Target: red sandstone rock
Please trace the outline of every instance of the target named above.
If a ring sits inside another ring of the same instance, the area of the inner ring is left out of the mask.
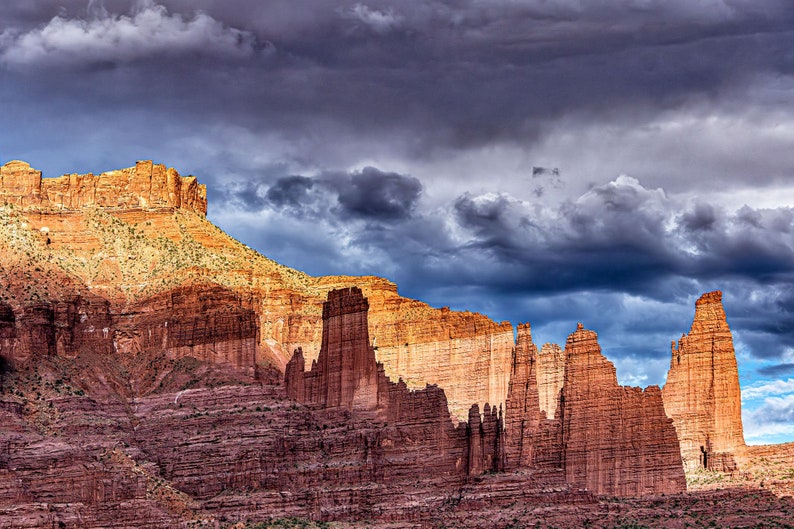
[[[528,468],[535,466],[534,451],[538,441],[536,437],[541,419],[538,391],[537,374],[538,355],[536,347],[532,340],[530,324],[518,324],[517,341],[513,355],[513,364],[507,398],[505,423],[506,437],[506,453],[507,467],[513,469],[521,467]]]
[[[540,407],[537,375],[538,355],[527,324],[519,327],[505,421],[507,467],[545,471],[553,481],[555,469],[565,473],[557,478],[557,486],[566,484],[600,494],[631,496],[653,493],[668,493],[684,490],[686,486],[672,421],[665,416],[659,388],[653,385],[645,390],[618,386],[614,366],[602,356],[595,333],[581,327],[568,338],[565,352],[564,381],[557,405],[556,419],[548,419]]]
[[[564,451],[563,458],[567,483],[600,494],[631,496],[652,493],[671,493],[685,490],[686,485],[674,427],[671,420],[665,416],[659,386],[651,386],[645,389],[618,386],[614,365],[602,356],[596,333],[585,329],[580,324],[578,330],[568,337],[565,350],[566,356],[565,378],[560,401]]]
[[[464,490],[468,507],[506,505],[550,491],[563,502],[572,485],[618,495],[674,490],[682,484],[670,460],[669,424],[658,418],[658,389],[619,388],[594,339],[573,340],[581,354],[560,369],[559,353],[538,354],[527,327],[519,329],[506,419],[510,425],[505,433],[497,406],[470,406],[505,399],[513,329],[476,314],[438,310],[398,296],[395,285],[378,278],[312,278],[273,263],[229,238],[203,218],[200,187],[170,170],[144,162],[128,170],[49,181],[25,164],[12,162],[1,169],[0,201],[24,207],[1,212],[0,225],[15,237],[0,240],[5,257],[0,267],[0,353],[21,370],[3,378],[1,388],[20,393],[0,400],[0,526],[21,515],[29,526],[51,526],[59,521],[87,527],[127,526],[138,509],[142,526],[169,527],[195,518],[194,506],[218,516],[263,519],[276,514],[347,520],[363,516],[402,521],[459,501]],[[304,346],[287,368],[288,395],[311,406],[284,400],[278,388],[243,387],[191,390],[194,385],[251,382],[269,362],[283,369],[292,346]],[[329,289],[360,283],[372,306],[367,324],[366,300],[339,294],[323,316],[320,303]],[[452,408],[469,410],[469,423],[452,427],[445,390],[437,386],[411,391],[425,381],[443,381],[457,397]],[[521,463],[516,473],[489,479],[476,474],[502,469],[504,448],[512,442]],[[52,459],[35,460],[38,448],[52,449],[69,464],[51,466]],[[69,502],[44,515],[53,495],[67,486]],[[570,375],[571,398],[557,403],[562,372]],[[88,389],[97,400],[77,396],[76,388]],[[408,383],[387,380],[393,373],[404,373]],[[16,484],[32,475],[33,486],[20,489]],[[316,358],[316,367],[306,374],[306,362]],[[106,476],[119,474],[118,482],[106,485]],[[140,494],[140,475],[146,479],[145,497]],[[509,436],[518,423],[519,443]],[[321,320],[332,330],[323,339]],[[525,415],[510,414],[517,405]],[[106,486],[119,493],[107,497]]]
[[[454,428],[449,418],[449,409],[444,391],[436,386],[429,386],[421,390],[409,390],[402,380],[395,384],[386,377],[382,364],[376,362],[374,349],[369,342],[367,319],[369,304],[359,288],[353,287],[330,292],[323,306],[323,339],[319,357],[308,372],[302,371],[305,361],[302,349],[297,349],[286,368],[285,383],[287,395],[301,402],[317,405],[324,409],[342,408],[357,413],[374,411],[377,417],[404,427],[427,429],[433,432],[430,436],[411,434],[414,439],[425,439],[427,451],[446,461],[446,473],[476,475],[484,472],[503,468],[503,429],[501,416],[486,403],[482,421],[477,403],[470,408],[469,423]]]
[[[182,177],[173,169],[147,161],[138,162],[135,167],[106,173],[96,176],[92,174],[82,175],[73,174],[51,179],[41,179],[41,171],[35,171],[26,162],[12,161],[0,167],[0,200],[23,207],[31,206],[50,209],[77,209],[87,206],[94,206],[106,208],[180,208],[206,215],[206,187],[197,183],[195,177]]]
[[[358,285],[370,301],[369,332],[387,376],[395,380],[402,378],[410,389],[420,389],[431,383],[445,388],[453,417],[464,420],[471,403],[502,405],[506,396],[514,331],[508,322],[498,324],[479,314],[434,309],[421,302],[398,296],[396,285],[381,278],[344,276],[313,278],[275,263],[228,237],[205,219],[205,191],[192,177],[179,177],[175,171],[150,162],[140,162],[132,168],[92,175],[67,175],[50,180],[23,162],[10,162],[0,169],[0,204],[14,204],[0,215],[0,248],[7,257],[14,252],[18,259],[11,268],[0,271],[0,287],[5,271],[16,276],[8,280],[33,286],[14,296],[22,302],[70,300],[78,291],[85,298],[89,292],[110,301],[116,311],[188,283],[218,283],[231,290],[255,310],[259,321],[260,368],[283,371],[294,348],[302,347],[308,368],[321,348],[321,306],[328,291]],[[15,238],[22,235],[21,244],[10,244],[3,226],[6,218]],[[35,268],[45,268],[41,278],[28,277]]]
[[[665,410],[676,426],[685,468],[690,471],[700,467],[723,471],[734,471],[744,455],[745,448],[741,415],[741,397],[736,360],[731,333],[721,301],[723,295],[719,290],[702,295],[697,301],[694,319],[689,333],[681,337],[677,344],[673,341],[671,363],[663,393]]]
[[[546,343],[541,348],[538,354],[537,369],[537,378],[540,409],[545,412],[547,417],[550,419],[554,419],[559,398],[559,393],[562,387],[564,381],[565,365],[565,352],[556,344]]]

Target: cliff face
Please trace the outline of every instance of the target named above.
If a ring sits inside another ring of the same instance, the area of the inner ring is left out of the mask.
[[[518,324],[517,341],[514,349],[512,366],[506,406],[505,424],[506,436],[506,455],[508,468],[531,467],[536,465],[535,451],[538,441],[536,437],[541,421],[541,410],[539,401],[537,380],[538,352],[532,340],[530,324]]]
[[[212,512],[350,517],[350,505],[367,514],[375,504],[386,512],[394,494],[409,513],[413,493],[446,498],[506,467],[517,472],[491,479],[483,494],[501,497],[532,487],[569,491],[570,487],[620,496],[680,491],[684,485],[676,434],[662,410],[660,390],[618,387],[613,366],[602,356],[594,333],[580,328],[570,336],[565,351],[547,344],[538,352],[528,325],[519,326],[516,344],[509,323],[498,324],[481,315],[438,309],[399,296],[394,284],[376,277],[310,277],[272,262],[222,233],[204,218],[200,189],[170,170],[148,163],[98,176],[66,176],[49,182],[27,165],[14,162],[3,167],[0,203],[0,385],[1,390],[0,483],[0,513],[22,501],[34,515],[64,487],[69,502],[86,502],[93,517],[107,505],[140,505],[156,520],[190,517],[194,499]],[[730,468],[727,449],[713,447],[725,428],[731,429],[723,387],[732,385],[721,367],[733,349],[722,309],[705,296],[689,334],[674,350],[674,362],[692,367],[670,376],[664,395],[669,414],[689,424],[705,418],[686,436],[705,448],[709,468]],[[39,442],[45,455],[51,452],[68,459],[60,479],[50,467],[51,459],[35,460]],[[153,494],[163,481],[173,485],[165,499]],[[701,388],[691,394],[677,389],[675,380]],[[119,484],[108,484],[106,475],[120,471]],[[281,394],[279,370],[285,373],[286,395]],[[68,520],[80,520],[79,508],[73,507]],[[449,415],[468,419],[455,427]],[[195,389],[231,385],[215,392]],[[37,525],[58,522],[51,516]]]
[[[537,376],[540,409],[546,412],[548,419],[553,419],[555,416],[559,398],[559,393],[564,383],[565,367],[565,354],[558,344],[547,343],[542,346],[538,355]]]
[[[568,337],[565,350],[566,358],[565,376],[560,402],[560,414],[562,421],[566,480],[570,483],[598,493],[618,495],[638,495],[648,493],[669,493],[685,490],[686,485],[672,420],[665,415],[661,393],[657,385],[644,389],[618,386],[614,365],[602,356],[596,333],[583,329],[580,323],[578,330]]]
[[[0,201],[22,207],[34,207],[59,210],[71,210],[89,206],[108,208],[141,208],[145,209],[168,208],[181,208],[206,216],[206,187],[197,183],[195,177],[182,177],[172,168],[146,161],[139,162],[132,168],[104,173],[98,176],[91,174],[82,175],[72,174],[50,179],[42,179],[42,174],[23,161],[12,161],[0,167]]]
[[[378,410],[388,407],[388,392],[382,367],[377,366],[374,351],[370,344],[367,322],[368,303],[358,288],[331,291],[323,307],[323,324],[322,345],[318,360],[314,362],[310,372],[304,374],[294,366],[295,362],[304,363],[302,351],[297,351],[287,368],[285,381],[288,394],[294,394],[299,401],[317,404],[325,408],[342,407],[353,410]],[[293,389],[297,385],[302,386],[303,390]]]
[[[618,386],[613,365],[603,357],[594,332],[583,329],[582,325],[568,337],[565,352],[564,378],[556,409],[556,419],[548,419],[540,407],[536,369],[538,354],[530,336],[528,326],[520,326],[506,411],[506,454],[508,467],[563,472],[558,480],[572,486],[601,494],[624,496],[678,492],[686,488],[676,436],[671,420],[665,416],[659,388],[653,385],[645,390]]]
[[[474,475],[503,468],[502,418],[486,404],[482,421],[478,405],[474,403],[469,412],[469,422],[455,428],[451,422],[444,390],[436,386],[429,386],[421,390],[409,390],[402,380],[396,383],[386,377],[382,364],[376,362],[374,348],[370,345],[367,321],[369,303],[357,287],[330,291],[323,308],[323,324],[322,347],[317,361],[313,362],[310,371],[304,372],[305,359],[301,349],[296,350],[285,371],[285,385],[287,395],[301,402],[314,405],[324,409],[343,409],[366,416],[373,416],[406,429],[416,430],[410,435],[412,442],[427,452],[429,461],[437,461],[432,472],[453,475]]]
[[[254,311],[245,308],[234,294],[222,288],[203,285],[172,290],[125,308],[115,307],[106,300],[95,296],[85,298],[78,296],[57,302],[44,301],[12,308],[9,304],[0,304],[0,358],[14,369],[30,369],[44,361],[70,367],[60,375],[76,387],[90,392],[96,397],[107,398],[112,395],[126,397],[145,394],[166,388],[173,376],[201,379],[202,370],[181,374],[175,373],[174,368],[186,359],[229,370],[229,376],[238,381],[250,381],[259,376],[268,376],[257,371],[258,345],[258,322]]]
[[[425,304],[398,296],[396,285],[379,277],[311,277],[273,262],[227,236],[206,220],[206,191],[193,177],[181,177],[172,169],[150,162],[139,162],[135,167],[93,175],[67,175],[57,178],[41,178],[41,173],[23,162],[11,162],[0,168],[0,248],[6,257],[0,265],[0,298],[3,291],[18,315],[23,312],[21,305],[69,303],[76,292],[84,298],[97,295],[108,302],[115,313],[184,286],[219,285],[231,292],[256,314],[259,331],[259,369],[283,371],[294,349],[301,347],[308,367],[317,359],[322,343],[322,305],[328,291],[358,285],[370,300],[369,332],[386,375],[395,380],[402,378],[410,389],[420,389],[431,383],[444,386],[453,416],[464,420],[472,403],[502,405],[506,396],[513,337],[511,324],[498,324],[479,314],[435,309]]]
[[[741,396],[737,366],[731,333],[722,304],[722,292],[715,291],[703,295],[697,300],[694,319],[689,333],[682,336],[678,343],[673,342],[671,363],[663,393],[665,412],[674,420],[681,446],[681,455],[688,471],[700,467],[723,471],[735,470],[744,453],[745,448],[741,415]]]

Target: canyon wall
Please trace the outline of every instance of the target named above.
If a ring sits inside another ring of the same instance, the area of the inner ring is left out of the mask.
[[[106,208],[181,208],[206,216],[206,186],[197,183],[195,177],[182,177],[172,168],[146,161],[138,161],[135,167],[103,173],[97,176],[90,174],[82,175],[72,174],[54,178],[42,179],[42,173],[31,168],[29,164],[19,161],[12,161],[0,167],[0,201],[22,207],[35,207],[70,210],[90,206]]]
[[[258,320],[253,310],[244,307],[235,294],[218,286],[198,285],[169,291],[127,307],[114,307],[108,301],[96,296],[86,298],[78,296],[65,300],[22,305],[15,308],[0,302],[0,357],[14,368],[20,369],[50,357],[77,363],[97,377],[84,372],[74,372],[75,384],[99,392],[99,388],[90,386],[100,380],[111,384],[108,390],[127,397],[157,390],[171,372],[174,363],[186,358],[229,368],[239,382],[251,380],[262,374],[257,372],[259,332]],[[112,380],[109,371],[125,372],[124,380]]]
[[[684,465],[689,470],[701,467],[723,471],[735,471],[743,456],[745,448],[741,415],[741,394],[736,360],[731,333],[722,303],[722,292],[714,291],[703,295],[696,302],[694,319],[689,332],[671,346],[671,363],[663,393],[664,404],[667,415],[673,419],[678,433]]]
[[[341,276],[314,278],[271,261],[229,237],[206,220],[205,190],[192,179],[150,162],[98,175],[69,175],[49,180],[23,162],[10,162],[0,169],[0,249],[5,253],[0,272],[0,360],[14,368],[31,369],[49,358],[68,366],[76,388],[107,387],[93,396],[133,398],[207,385],[273,380],[275,371],[286,372],[288,397],[307,406],[312,428],[331,424],[324,418],[360,414],[373,424],[395,424],[388,436],[338,440],[339,446],[374,453],[374,442],[385,456],[366,467],[371,474],[399,473],[397,461],[407,458],[406,472],[419,472],[417,461],[426,458],[438,474],[457,480],[505,467],[544,476],[544,482],[621,495],[677,490],[682,481],[670,461],[669,428],[658,412],[659,389],[620,388],[614,378],[614,368],[601,355],[595,336],[578,329],[566,351],[548,343],[538,352],[528,326],[520,326],[516,343],[509,322],[497,323],[480,314],[439,309],[400,296],[394,284],[382,278]],[[732,343],[721,305],[712,293],[699,300],[692,330],[673,350],[672,370],[663,394],[667,413],[678,422],[685,462],[732,470],[743,446]],[[643,472],[648,478],[626,479],[628,472]],[[608,435],[621,437],[609,447]],[[449,415],[464,422],[455,428]]]
[[[538,392],[538,352],[531,336],[530,324],[519,324],[517,330],[517,340],[514,348],[510,380],[507,397],[505,418],[507,467],[511,469],[532,467],[536,465],[535,451],[538,441],[536,437],[541,421],[541,411]]]
[[[503,428],[502,417],[486,403],[482,419],[476,402],[469,410],[469,422],[455,427],[452,423],[444,390],[432,384],[420,390],[410,390],[403,381],[393,382],[385,375],[384,366],[376,361],[374,348],[370,343],[367,319],[369,304],[358,287],[330,291],[323,307],[323,323],[322,346],[317,360],[312,362],[310,371],[304,371],[305,359],[301,349],[297,349],[285,370],[285,386],[287,395],[301,402],[325,409],[342,409],[367,416],[371,416],[413,431],[411,444],[422,447],[428,454],[427,459],[438,462],[433,473],[475,475],[488,471],[500,470],[503,466]]]
[[[172,169],[150,162],[138,162],[134,167],[92,175],[70,175],[42,179],[41,173],[22,161],[7,162],[0,170],[0,204],[11,205],[0,212],[0,247],[7,255],[17,251],[18,260],[0,274],[0,284],[4,273],[14,274],[7,282],[25,281],[32,287],[14,298],[58,303],[79,290],[84,298],[89,292],[109,300],[115,312],[186,284],[217,283],[233,292],[257,314],[259,329],[259,362],[262,369],[283,371],[294,349],[301,347],[308,369],[320,352],[322,332],[322,303],[329,291],[358,285],[370,300],[369,329],[378,360],[391,380],[402,379],[410,389],[420,389],[431,383],[445,388],[452,416],[465,421],[471,404],[502,406],[506,396],[514,331],[508,322],[497,323],[480,314],[433,308],[424,303],[399,296],[395,284],[381,278],[338,276],[315,278],[275,263],[228,236],[205,219],[207,192],[190,177],[181,177]]]
[[[545,342],[538,353],[537,377],[540,409],[546,412],[548,419],[554,419],[559,398],[559,393],[564,383],[565,365],[565,354],[563,350],[559,345]]]

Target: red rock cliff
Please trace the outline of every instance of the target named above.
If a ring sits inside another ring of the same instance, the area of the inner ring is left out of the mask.
[[[562,387],[564,381],[565,365],[565,354],[558,344],[546,343],[541,348],[538,355],[537,377],[540,409],[546,412],[547,417],[552,420],[555,416],[559,397],[559,392]]]
[[[102,296],[116,308],[139,302],[186,284],[211,283],[222,285],[246,301],[258,316],[262,368],[284,370],[293,350],[301,346],[307,366],[319,356],[322,332],[322,304],[328,291],[358,285],[370,301],[369,332],[387,376],[395,380],[402,378],[410,389],[420,389],[431,383],[444,387],[453,417],[465,420],[471,404],[501,406],[506,396],[514,331],[508,322],[497,323],[480,314],[433,308],[422,302],[401,297],[394,284],[382,278],[337,276],[316,278],[277,264],[229,237],[206,219],[206,190],[191,177],[179,177],[176,171],[150,162],[139,162],[135,167],[93,175],[70,175],[49,179],[23,162],[11,162],[0,168],[0,250],[6,258],[0,267],[0,287],[7,282],[25,286],[17,300],[58,302],[71,297],[78,289]],[[44,269],[49,277],[30,278],[36,267]]]
[[[285,383],[287,395],[301,402],[316,405],[323,409],[341,408],[357,413],[372,414],[386,421],[417,430],[411,436],[416,440],[423,439],[430,458],[441,462],[436,471],[474,475],[503,468],[503,429],[501,416],[486,403],[482,420],[477,403],[472,406],[469,413],[469,422],[453,428],[444,390],[435,385],[419,390],[409,390],[402,380],[395,384],[386,377],[382,364],[376,362],[374,348],[370,345],[367,322],[368,302],[358,287],[330,291],[323,307],[323,325],[322,346],[317,361],[312,363],[311,371],[304,372],[305,360],[302,349],[296,350],[285,371]],[[423,431],[431,432],[428,437]]]
[[[673,422],[665,415],[659,386],[651,386],[645,389],[618,386],[614,365],[602,355],[595,332],[584,329],[580,324],[577,330],[568,337],[565,350],[566,356],[565,378],[560,401],[564,451],[563,457],[567,483],[601,494],[631,496],[652,493],[671,493],[685,490],[686,485]]]
[[[741,415],[741,397],[736,360],[731,333],[722,303],[722,292],[714,291],[703,295],[697,300],[694,320],[688,334],[682,336],[678,343],[673,342],[671,363],[663,393],[665,411],[674,421],[681,447],[681,453],[686,469],[691,470],[700,467],[723,471],[734,471],[743,456],[745,448]]]
[[[653,385],[645,390],[618,386],[614,367],[601,353],[595,333],[584,329],[581,325],[569,336],[565,350],[564,379],[557,403],[555,418],[550,420],[540,408],[537,374],[538,354],[527,325],[520,326],[507,402],[505,426],[507,468],[545,471],[546,479],[596,493],[623,496],[679,492],[686,488],[675,430],[671,420],[665,416],[659,388]]]
[[[521,467],[529,468],[535,465],[534,451],[538,441],[536,437],[541,419],[541,412],[539,403],[537,377],[538,350],[532,340],[530,324],[518,324],[517,341],[513,354],[513,362],[507,398],[505,423],[507,467],[513,469]]]
[[[23,161],[12,161],[0,167],[0,201],[24,207],[34,207],[64,210],[75,210],[87,206],[110,208],[141,208],[145,209],[168,208],[180,208],[206,215],[206,187],[197,183],[195,177],[182,177],[172,168],[146,161],[141,161],[131,168],[103,173],[97,176],[91,174],[81,175],[73,174],[49,179],[42,179],[42,174]]]

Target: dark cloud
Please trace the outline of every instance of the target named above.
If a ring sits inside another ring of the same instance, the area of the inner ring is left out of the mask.
[[[270,203],[279,208],[288,207],[299,209],[301,205],[309,202],[309,192],[314,186],[314,181],[310,178],[302,176],[289,176],[280,179],[267,190],[265,197]]]
[[[714,227],[717,220],[717,216],[714,207],[708,204],[697,203],[692,210],[686,212],[682,215],[681,224],[683,228],[691,232],[706,231],[711,231]],[[741,217],[744,221],[745,214]]]
[[[396,220],[410,217],[422,192],[422,187],[418,179],[408,176],[392,173],[385,173],[373,167],[366,167],[359,172],[355,172],[341,180],[336,180],[339,185],[338,194],[338,202],[344,214],[355,217],[382,220]]]
[[[168,109],[187,120],[218,119],[256,130],[275,130],[287,136],[309,137],[320,122],[330,127],[330,137],[339,133],[378,136],[409,155],[431,155],[446,147],[460,149],[497,142],[525,143],[541,136],[555,120],[572,115],[587,122],[618,121],[633,124],[668,109],[707,99],[733,100],[759,77],[791,70],[794,56],[770,51],[790,49],[792,36],[783,30],[794,18],[794,9],[785,2],[767,1],[761,9],[754,3],[736,2],[713,9],[699,9],[681,2],[647,2],[639,9],[634,2],[595,2],[587,6],[540,2],[414,2],[395,4],[377,1],[304,2],[184,1],[87,3],[76,1],[8,2],[11,15],[0,23],[0,61],[34,84],[59,87],[53,104],[66,111],[76,99],[103,101],[118,108]],[[68,74],[89,67],[91,76]]]
[[[243,204],[246,209],[257,211],[267,207],[301,218],[322,218],[334,224],[343,221],[393,222],[407,219],[412,216],[422,193],[422,185],[417,178],[392,172],[385,172],[373,167],[366,167],[361,170],[346,173],[338,172],[327,172],[313,177],[294,175],[278,177],[269,186],[264,182],[249,181],[227,186],[225,197],[237,203]]]
[[[775,365],[762,367],[757,370],[759,374],[763,376],[768,377],[780,378],[787,375],[794,375],[794,363],[786,363]]]

